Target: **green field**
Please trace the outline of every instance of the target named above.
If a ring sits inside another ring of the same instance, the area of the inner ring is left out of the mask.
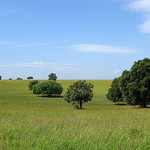
[[[36,96],[28,90],[28,85],[29,81],[4,81],[0,81],[0,150],[36,150],[34,149],[43,150],[114,150],[150,150],[150,108],[139,108],[138,106],[116,105],[106,99],[105,95],[112,81],[107,80],[94,80],[88,81],[94,84],[94,96],[92,101],[82,105],[86,109],[80,110],[74,109],[72,105],[67,103],[62,97],[50,97],[52,98]],[[61,80],[60,82],[64,88],[64,94],[68,86],[74,82],[74,81]]]

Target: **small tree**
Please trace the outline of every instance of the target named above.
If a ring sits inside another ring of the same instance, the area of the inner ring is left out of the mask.
[[[23,80],[23,79],[19,77],[15,80]]]
[[[34,81],[30,81],[28,85],[30,91],[33,90],[33,86],[37,84],[39,81],[37,80],[32,80]]]
[[[0,76],[0,80],[2,80],[2,76]]]
[[[90,83],[88,83],[84,80],[80,80],[74,83],[74,84],[70,86],[64,96],[64,100],[65,100],[69,103],[73,103],[71,104],[75,105],[76,108],[82,109],[83,102],[84,103],[90,101],[92,101],[93,93],[92,89],[95,87]]]
[[[60,95],[62,93],[63,89],[62,85],[59,83],[58,83],[55,81],[49,80],[51,81],[47,81],[39,82],[34,86],[33,87],[33,93],[36,94],[40,94],[44,95],[51,96],[54,94],[56,94]]]
[[[120,84],[119,86],[120,78],[121,77],[117,78],[116,78],[112,81],[111,88],[110,87],[106,96],[110,101],[115,102],[123,102],[122,93],[120,89]]]
[[[56,81],[57,79],[57,77],[55,73],[52,73],[49,75],[49,79],[47,80],[52,80]]]
[[[33,78],[34,77],[30,76],[26,78],[29,80],[32,80]]]
[[[7,79],[10,80],[12,80],[12,78]]]

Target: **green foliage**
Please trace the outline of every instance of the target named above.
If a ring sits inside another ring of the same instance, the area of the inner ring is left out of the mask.
[[[112,81],[111,88],[110,87],[106,96],[110,101],[115,102],[123,102],[122,96],[122,92],[121,92],[119,83],[120,81],[120,77],[118,78],[116,78]]]
[[[0,76],[0,80],[2,80],[2,76]]]
[[[52,94],[56,94],[61,95],[61,94],[63,90],[63,88],[61,84],[56,82],[56,81],[51,80],[49,81],[38,82],[33,88],[33,93],[36,94],[40,94],[45,95],[52,96]]]
[[[131,104],[136,105],[136,104],[140,105],[140,106],[145,108],[148,104],[150,104],[150,69],[150,59],[146,58],[145,59],[135,62],[133,66],[131,67],[130,71],[127,71],[123,72],[121,79],[121,83],[120,83],[123,96],[124,96],[124,101],[125,101],[129,104]]]
[[[33,90],[33,86],[37,84],[39,81],[37,80],[32,80],[34,81],[30,81],[28,85],[30,91]]]
[[[34,77],[30,76],[26,78],[29,80],[32,80],[33,78]]]
[[[19,77],[15,80],[23,80],[23,79]]]
[[[123,98],[123,101],[127,104],[133,105],[136,104],[132,101],[130,100],[132,99],[129,94],[128,86],[127,86],[130,82],[130,71],[125,70],[124,72],[123,70],[122,76],[120,78],[120,86]]]
[[[57,77],[55,73],[52,73],[49,75],[49,79],[47,80],[52,80],[56,81],[57,79]]]
[[[7,79],[10,80],[12,80],[12,78]]]
[[[86,83],[86,82],[87,81],[83,80],[84,81],[80,80],[74,83],[74,84],[70,86],[64,96],[64,100],[65,100],[69,103],[71,103],[72,101],[73,106],[74,104],[76,108],[78,108],[82,109],[82,104],[89,101],[92,101],[93,93],[92,88],[95,86],[90,83]]]
[[[130,105],[139,105],[144,108],[149,104],[150,104],[150,64],[150,59],[146,58],[145,59],[135,62],[131,68],[130,71],[125,70],[120,77],[113,80],[111,87],[108,91],[108,94],[106,95],[108,99],[114,102],[124,101],[126,103]]]

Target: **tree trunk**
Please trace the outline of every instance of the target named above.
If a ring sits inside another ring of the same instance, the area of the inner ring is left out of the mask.
[[[80,109],[82,109],[82,101],[80,101]]]
[[[146,108],[147,105],[146,104],[142,104],[141,106],[142,108]]]

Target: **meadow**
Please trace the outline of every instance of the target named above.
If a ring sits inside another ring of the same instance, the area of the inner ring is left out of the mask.
[[[63,97],[44,97],[35,95],[30,91],[28,89],[28,85],[29,81],[25,80],[20,81],[14,80],[2,80],[0,83],[0,149],[3,150],[137,150],[150,150],[150,108],[140,108],[137,106],[121,105],[123,104],[118,105],[114,104],[106,99],[106,93],[112,81],[110,80],[93,80],[87,81],[94,84],[94,96],[91,102],[83,104],[83,110],[74,109],[72,105],[64,101]],[[64,88],[63,95],[70,84],[74,82],[70,80],[60,80],[57,82],[61,83]]]

